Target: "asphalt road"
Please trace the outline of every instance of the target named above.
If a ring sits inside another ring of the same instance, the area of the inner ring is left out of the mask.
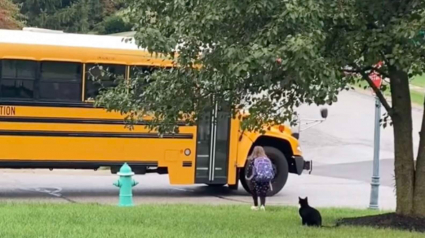
[[[94,172],[56,171],[51,172],[47,171],[1,171],[0,176],[0,201],[13,202],[43,202],[66,203],[97,203],[114,205],[118,203],[118,189],[111,184],[118,178],[105,171]],[[308,196],[311,204],[318,207],[343,207],[365,208],[368,204],[370,187],[367,183],[351,180],[326,177],[305,174],[301,176],[290,175],[287,186],[278,194],[268,199],[268,204],[277,205],[296,205],[298,196],[304,197]],[[231,191],[225,187],[219,188],[211,188],[203,185],[187,186],[169,186],[168,177],[161,175],[134,176],[140,184],[133,188],[135,204],[153,203],[158,204],[180,203],[201,204],[251,204],[251,199],[241,187],[238,191]],[[382,208],[393,209],[395,205],[391,188],[381,187],[382,200],[380,201]]]
[[[361,181],[370,181],[372,170],[374,135],[375,101],[370,93],[350,92],[341,92],[338,102],[331,106],[328,106],[329,115],[326,121],[316,126],[301,133],[300,142],[306,158],[313,160],[316,166],[313,174],[325,176],[343,178]],[[381,128],[380,153],[381,165],[380,170],[383,186],[394,186],[394,169],[393,162],[394,157],[393,132],[392,127]],[[423,110],[416,107],[412,110],[413,124],[414,151],[416,156],[419,142],[419,134]],[[320,114],[318,110],[322,107],[310,106],[303,106],[298,110],[302,117],[312,118],[313,117],[319,118]],[[381,114],[385,114],[385,110],[382,106]]]
[[[354,92],[342,92],[338,102],[329,107],[329,116],[326,121],[301,133],[300,142],[305,158],[314,161],[314,169],[312,175],[304,174],[302,176],[290,175],[286,187],[277,195],[268,199],[269,204],[284,205],[296,205],[298,196],[308,196],[310,203],[316,206],[339,206],[364,208],[368,206],[370,193],[370,187],[369,183],[372,172],[374,117],[374,98],[367,94]],[[111,174],[107,171],[57,171],[40,170],[34,171],[0,170],[0,201],[37,201],[76,203],[85,202],[91,203],[116,204],[118,200],[118,189],[112,185],[118,176]],[[238,191],[231,191],[226,188],[212,188],[200,185],[194,186],[170,186],[166,175],[148,175],[134,177],[140,184],[134,188],[134,199],[136,204],[151,203],[166,203],[249,204],[252,200],[241,187]],[[393,150],[392,127],[381,131],[381,171],[380,207],[386,209],[394,209],[395,205],[393,173]],[[320,118],[319,107],[313,106],[302,106],[298,111],[302,118]],[[415,150],[417,149],[419,128],[423,110],[413,109]]]

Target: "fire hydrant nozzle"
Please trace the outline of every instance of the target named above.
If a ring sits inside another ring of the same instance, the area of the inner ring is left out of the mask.
[[[133,200],[132,187],[137,186],[138,182],[131,178],[134,174],[131,169],[129,165],[126,163],[119,169],[121,170],[117,173],[120,177],[113,185],[120,188],[119,193],[119,206],[133,206]]]

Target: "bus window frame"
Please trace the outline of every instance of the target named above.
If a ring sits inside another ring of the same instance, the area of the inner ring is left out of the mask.
[[[84,72],[83,69],[84,63],[81,61],[76,61],[74,60],[70,61],[62,59],[61,60],[44,58],[37,63],[39,63],[38,68],[38,91],[37,90],[38,96],[38,101],[45,102],[53,102],[51,103],[59,102],[68,103],[66,102],[73,103],[81,103],[81,90],[83,82],[83,76]],[[46,63],[65,63],[80,64],[81,70],[79,81],[80,82],[72,82],[71,80],[67,79],[62,81],[57,79],[53,80],[49,79],[50,80],[43,80],[41,79],[41,75],[42,63]],[[60,82],[67,83],[78,84],[80,85],[79,89],[80,93],[78,100],[67,100],[61,99],[57,100],[47,99],[42,99],[40,98],[41,90],[41,85],[42,81],[48,83],[62,83]]]
[[[129,66],[128,64],[123,62],[108,61],[98,62],[92,61],[88,61],[83,63],[84,67],[83,77],[84,79],[82,90],[83,90],[82,95],[82,102],[91,104],[95,102],[94,99],[90,99],[86,98],[86,94],[87,84],[86,86],[87,80],[88,80],[86,76],[88,68],[87,65],[93,64],[96,65],[113,65],[124,66],[124,79],[127,80],[128,80],[129,74]]]
[[[36,63],[35,79],[22,79],[25,80],[34,80],[34,96],[31,98],[21,98],[3,97],[2,98],[0,94],[0,101],[17,102],[21,101],[26,102],[33,102],[38,103],[36,102],[44,103],[46,102],[54,104],[55,103],[67,103],[76,104],[84,102],[80,100],[79,101],[73,100],[58,100],[40,99],[40,92],[41,70],[41,63],[45,62],[70,63],[78,63],[84,66],[83,61],[79,60],[73,60],[53,58],[43,58],[37,59],[33,57],[10,57],[7,56],[0,58],[0,72],[2,72],[2,60],[28,61],[32,61]],[[0,74],[0,83],[3,78]],[[83,83],[81,80],[81,84]],[[83,70],[82,73],[83,76]]]
[[[28,81],[32,81],[33,83],[33,97],[31,98],[22,98],[6,97],[2,97],[1,92],[0,90],[0,101],[22,101],[26,102],[37,101],[38,91],[37,92],[38,87],[39,67],[39,61],[32,57],[3,57],[1,58],[0,59],[0,86],[1,88],[1,83],[3,79],[6,80],[13,80],[13,79],[17,80]],[[15,61],[30,61],[35,62],[36,66],[35,71],[35,75],[34,79],[27,79],[7,78],[2,78],[3,62],[4,60]]]

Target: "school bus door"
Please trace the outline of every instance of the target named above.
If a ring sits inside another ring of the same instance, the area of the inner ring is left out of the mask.
[[[216,103],[213,110],[207,112],[200,116],[197,128],[197,148],[196,161],[195,182],[197,183],[214,184],[227,184],[228,170],[229,147],[230,137],[231,114],[230,107],[223,103]]]

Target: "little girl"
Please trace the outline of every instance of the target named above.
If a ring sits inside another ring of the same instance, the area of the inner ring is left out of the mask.
[[[271,184],[271,182],[267,182],[263,183],[255,181],[253,172],[255,159],[262,157],[267,157],[264,150],[262,146],[255,146],[251,155],[248,159],[248,164],[246,172],[246,179],[248,180],[248,184],[254,201],[254,206],[251,207],[252,210],[258,210],[258,197],[260,197],[260,201],[261,205],[260,208],[261,210],[265,210],[265,205],[267,192],[271,189],[272,189]]]

